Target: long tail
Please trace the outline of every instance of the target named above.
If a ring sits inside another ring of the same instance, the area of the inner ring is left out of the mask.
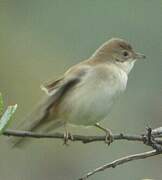
[[[41,103],[37,105],[34,111],[26,117],[23,121],[17,128],[18,130],[29,131],[35,131],[41,128],[42,126],[47,124],[47,125],[52,123],[53,130],[61,126],[62,124],[61,122],[54,118],[53,119],[50,117],[49,108],[51,105],[53,101],[51,97],[46,97]],[[29,138],[21,137],[10,137],[9,139],[9,143],[10,143],[12,147],[16,147],[21,146],[29,140]],[[47,133],[47,128],[46,131]]]

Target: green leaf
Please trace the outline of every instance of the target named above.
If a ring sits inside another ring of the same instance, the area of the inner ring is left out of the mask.
[[[4,105],[2,95],[0,92],[0,116],[1,116],[3,111]]]
[[[8,106],[7,110],[5,111],[0,120],[0,134],[2,134],[8,126],[10,121],[11,121],[12,118],[11,118],[14,113],[15,112],[17,108],[17,104],[16,104],[12,106]]]

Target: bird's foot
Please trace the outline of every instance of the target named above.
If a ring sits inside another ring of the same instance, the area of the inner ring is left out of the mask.
[[[113,142],[113,137],[112,133],[110,129],[105,129],[106,135],[105,139],[105,143],[109,145]]]
[[[99,123],[96,123],[95,126],[100,129],[106,133],[105,139],[105,143],[108,145],[110,145],[113,141],[113,136],[111,130],[107,128],[102,127]]]
[[[63,144],[65,145],[69,145],[68,141],[70,140],[73,141],[73,139],[74,139],[72,134],[67,131],[65,131],[64,136],[64,140]]]

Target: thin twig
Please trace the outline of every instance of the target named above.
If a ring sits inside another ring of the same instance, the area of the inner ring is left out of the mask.
[[[62,133],[49,133],[51,134],[43,133],[38,133],[26,131],[14,130],[5,130],[7,131],[3,132],[3,135],[8,136],[24,137],[39,138],[51,138],[62,139],[64,138],[64,134]],[[114,134],[112,135],[114,140],[120,140],[137,141],[144,142],[146,137],[142,135],[132,135],[120,133],[121,134]],[[77,135],[73,135],[73,141],[80,141],[84,143],[89,143],[99,141],[105,141],[105,136],[91,136]],[[158,144],[162,144],[162,140],[158,139],[160,140],[156,140],[156,141]]]
[[[136,160],[143,159],[154,156],[160,154],[162,154],[162,151],[151,150],[153,151],[148,151],[143,153],[135,154],[123,157],[119,159],[115,160],[110,163],[104,165],[89,172],[81,178],[78,180],[84,180],[98,172],[102,171],[109,168],[114,168],[119,165],[126,163],[130,161]]]
[[[147,133],[142,137],[144,138],[143,141],[145,144],[146,145],[150,146],[155,150],[145,152],[143,153],[135,154],[123,157],[119,159],[112,161],[114,162],[108,163],[93,170],[89,172],[81,178],[78,180],[84,180],[98,172],[102,171],[109,168],[114,168],[119,165],[126,163],[130,161],[136,160],[143,159],[160,154],[162,154],[162,145],[158,143],[157,142],[155,139],[156,138],[152,136],[152,130],[151,128],[147,128]]]

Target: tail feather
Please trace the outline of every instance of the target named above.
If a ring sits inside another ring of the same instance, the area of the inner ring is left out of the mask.
[[[39,129],[44,125],[48,123],[52,120],[54,125],[55,123],[56,125],[57,126],[53,125],[53,126],[57,127],[55,128],[59,127],[57,121],[57,120],[50,118],[49,109],[50,106],[52,102],[50,97],[46,97],[35,109],[31,114],[26,117],[23,121],[17,128],[18,130],[29,131],[35,131]],[[10,143],[12,147],[21,146],[29,140],[29,138],[21,137],[10,137],[9,139],[9,143]]]

